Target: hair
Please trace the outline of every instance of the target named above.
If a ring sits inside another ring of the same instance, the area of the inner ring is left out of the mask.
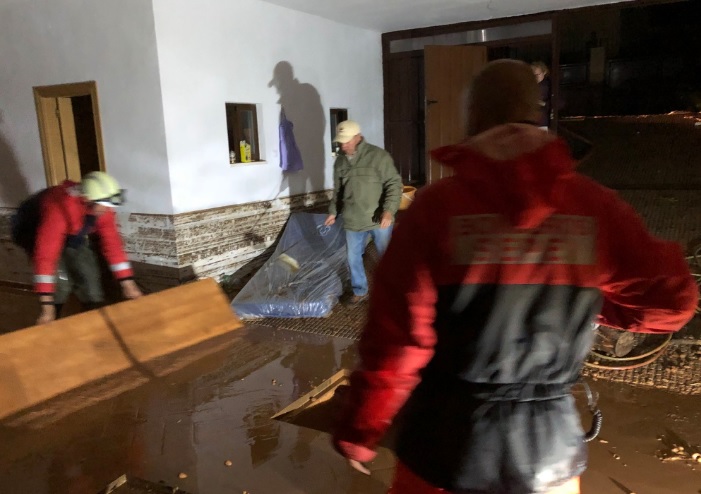
[[[531,66],[534,70],[536,68],[540,69],[544,76],[547,76],[549,73],[549,69],[547,65],[544,62],[540,61],[536,61],[531,64]]]
[[[540,99],[540,93],[537,81],[530,66],[524,62],[510,59],[503,59],[488,63],[476,76],[471,84],[467,95],[466,116],[466,130],[467,136],[473,136],[499,125],[510,123],[537,121],[541,110]]]

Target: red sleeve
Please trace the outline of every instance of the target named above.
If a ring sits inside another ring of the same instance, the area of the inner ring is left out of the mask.
[[[114,212],[110,210],[99,217],[97,221],[95,231],[100,237],[100,242],[102,251],[109,265],[111,271],[116,279],[120,280],[133,277],[133,272],[127,256],[124,251],[122,241],[116,225],[116,216]]]
[[[419,216],[422,208],[414,206],[408,210],[395,230],[390,244],[377,269],[371,294],[368,320],[361,338],[359,349],[361,364],[351,377],[351,387],[346,406],[334,438],[335,448],[345,456],[360,461],[370,461],[375,455],[373,449],[420,380],[419,372],[432,359],[436,338],[433,326],[435,315],[436,290],[429,267],[429,234]]]
[[[693,317],[698,302],[699,292],[680,245],[653,237],[647,230],[642,221],[630,206],[613,194],[602,222],[600,233],[602,240],[600,251],[603,270],[600,286],[605,299],[598,322],[604,325],[635,332],[652,333],[663,333],[678,331]]]
[[[41,204],[41,219],[37,230],[36,241],[33,255],[34,275],[34,292],[50,294],[54,293],[58,264],[65,244],[67,233],[69,228],[65,212],[61,208],[59,204],[52,200],[53,195],[47,194]]]

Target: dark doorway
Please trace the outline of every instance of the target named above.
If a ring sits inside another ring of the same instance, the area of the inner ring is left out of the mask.
[[[71,98],[75,128],[76,139],[80,166],[81,176],[93,171],[100,171],[100,163],[98,151],[97,140],[95,132],[95,123],[92,103],[92,99],[90,95],[84,95],[82,96],[76,96]]]

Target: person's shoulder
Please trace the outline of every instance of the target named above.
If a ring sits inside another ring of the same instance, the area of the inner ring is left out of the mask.
[[[50,186],[43,190],[37,193],[40,197],[41,202],[46,205],[64,202],[71,200],[70,188],[74,183],[65,180],[63,183],[56,185]]]
[[[364,146],[368,152],[369,151],[370,151],[374,153],[387,153],[387,151],[381,147],[371,143],[366,140],[364,140]]]
[[[379,158],[383,160],[391,160],[392,158],[391,154],[383,148],[366,142],[366,152],[376,158]]]
[[[567,200],[571,205],[603,220],[612,219],[620,213],[626,213],[631,207],[619,194],[618,192],[603,185],[591,178],[576,172],[571,178],[570,182],[565,195]]]
[[[591,178],[576,171],[572,176],[572,181],[575,186],[584,193],[591,195],[593,199],[597,200],[601,199],[610,200],[614,200],[618,198],[617,192],[611,189]]]

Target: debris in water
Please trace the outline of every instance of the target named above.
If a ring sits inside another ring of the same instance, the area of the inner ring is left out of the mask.
[[[232,461],[230,460],[226,460],[225,463],[226,466],[229,467],[233,465]]]
[[[276,385],[277,383],[276,379],[272,379],[271,383],[272,385]]]
[[[186,473],[182,472],[180,473],[179,473],[178,477],[181,479],[185,479],[189,476]]]
[[[603,439],[599,439],[599,442],[603,444],[608,444],[608,441]]]

